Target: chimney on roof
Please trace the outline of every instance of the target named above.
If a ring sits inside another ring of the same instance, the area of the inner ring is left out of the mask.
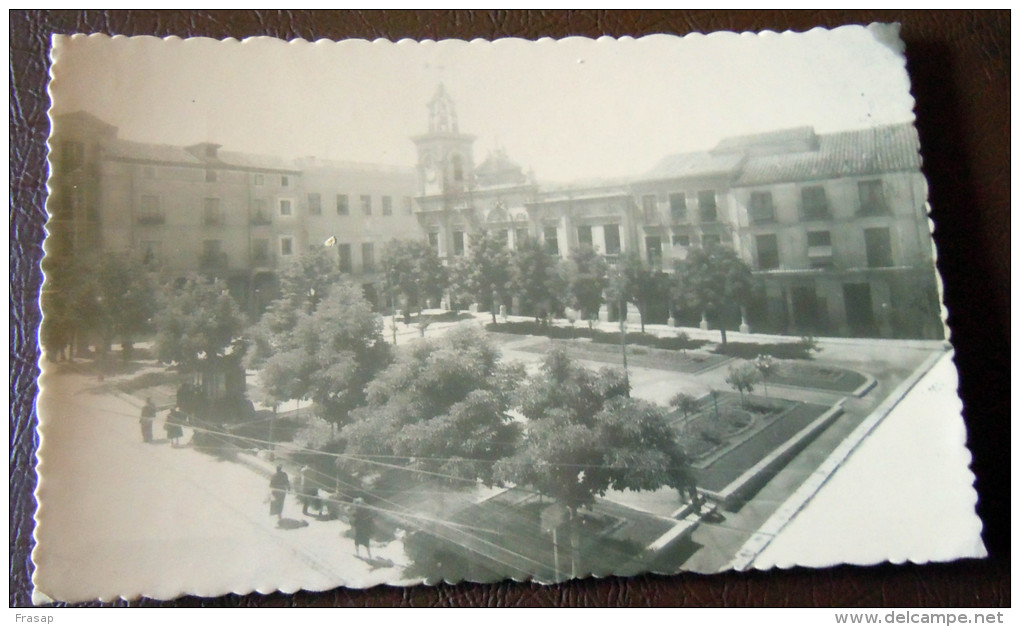
[[[203,142],[186,147],[185,150],[202,160],[218,160],[218,150],[222,145],[210,142]]]

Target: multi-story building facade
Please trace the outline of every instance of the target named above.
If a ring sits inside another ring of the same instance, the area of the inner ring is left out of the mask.
[[[224,279],[235,297],[256,312],[274,296],[280,269],[310,247],[335,237],[338,266],[369,287],[376,281],[381,250],[389,240],[421,236],[410,210],[415,178],[412,170],[362,164],[297,161],[227,151],[215,143],[202,143],[187,147],[141,143],[117,139],[117,129],[84,112],[56,116],[52,143],[54,154],[50,210],[48,253],[73,255],[97,249],[128,254],[143,268],[174,278],[196,272]]]
[[[472,137],[459,131],[454,103],[441,85],[429,106],[429,133],[413,138],[418,148],[418,219],[442,258],[463,255],[472,232],[496,231],[512,249],[522,237],[538,237],[549,252],[566,258],[578,245],[591,245],[613,263],[620,253],[637,252],[650,266],[669,271],[695,246],[725,245],[735,249],[759,278],[761,288],[747,314],[753,330],[781,333],[939,338],[943,336],[916,130],[908,124],[822,135],[808,127],[723,139],[713,150],[668,156],[643,176],[624,181],[553,188],[540,186],[499,149],[475,168]],[[652,314],[666,321],[665,304]]]
[[[428,106],[427,132],[412,138],[418,150],[417,164],[407,168],[307,159],[293,161],[226,151],[211,142],[185,147],[145,144],[117,139],[117,129],[84,112],[55,117],[48,253],[59,255],[94,249],[128,252],[146,267],[174,277],[197,271],[226,279],[235,295],[257,312],[273,296],[280,268],[310,247],[334,242],[339,269],[353,274],[373,302],[384,248],[393,239],[425,238],[446,261],[469,252],[472,234],[494,232],[513,250],[525,238],[537,238],[549,253],[565,258],[579,245],[591,245],[613,263],[621,254],[638,253],[650,266],[669,271],[694,247],[731,246],[751,266],[762,286],[747,313],[752,330],[777,333],[941,338],[942,328],[916,131],[909,124],[822,135],[807,127],[725,139],[711,150],[668,156],[644,176],[617,181],[554,187],[541,185],[499,147],[476,165],[473,136],[460,131],[455,104],[441,84]],[[701,312],[677,312],[680,322],[696,324]],[[649,313],[655,322],[666,322],[666,304]]]

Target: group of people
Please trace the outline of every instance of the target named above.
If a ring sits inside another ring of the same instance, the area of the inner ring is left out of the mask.
[[[372,559],[370,543],[374,530],[374,515],[372,509],[364,503],[363,498],[359,497],[354,499],[348,510],[349,519],[354,536],[355,554],[360,557],[360,549],[364,546],[368,558]],[[317,518],[322,518],[324,511],[328,514],[334,509],[329,506],[336,501],[320,498],[318,494],[319,488],[312,475],[313,471],[309,466],[304,466],[296,490],[299,501],[302,505],[302,513],[308,517],[310,508],[317,509]],[[270,515],[277,517],[279,525],[283,518],[283,509],[287,494],[292,488],[290,480],[282,465],[277,465],[275,474],[270,478]],[[339,514],[338,506],[335,513]]]
[[[164,427],[167,439],[174,447],[179,446],[180,440],[183,436],[183,425],[189,422],[187,414],[183,412],[179,406],[175,406],[168,414],[164,423]],[[148,443],[153,442],[153,424],[156,418],[157,409],[150,396],[141,409],[140,426],[143,442]]]

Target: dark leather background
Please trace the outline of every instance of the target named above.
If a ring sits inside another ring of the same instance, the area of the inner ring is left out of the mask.
[[[311,12],[11,11],[10,16],[10,171],[11,179],[10,316],[11,413],[10,460],[10,605],[29,605],[34,499],[35,414],[39,272],[43,231],[46,166],[48,45],[51,33],[96,32],[131,35],[238,37],[268,35],[283,38],[472,38],[627,35],[724,30],[806,30],[812,27],[890,20],[902,23],[936,230],[935,235],[964,403],[989,559],[927,565],[890,565],[707,576],[687,575],[580,581],[554,586],[514,583],[337,591],[318,594],[229,596],[217,599],[182,598],[168,605],[205,606],[644,606],[1010,606],[1009,324],[1010,12],[872,12],[852,11],[672,12],[466,12]],[[159,605],[145,600],[129,605]]]

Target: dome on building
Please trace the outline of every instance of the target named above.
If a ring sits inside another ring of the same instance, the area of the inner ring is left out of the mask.
[[[509,159],[504,148],[499,147],[489,153],[484,161],[475,168],[475,176],[478,187],[487,187],[517,185],[525,183],[526,179],[521,166]]]

